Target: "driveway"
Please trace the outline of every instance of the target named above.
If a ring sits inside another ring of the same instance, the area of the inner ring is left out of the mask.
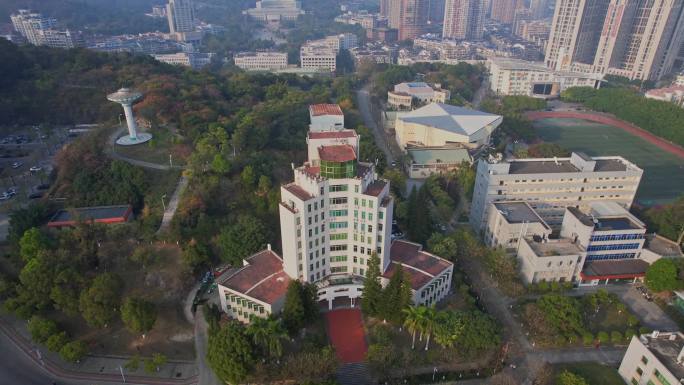
[[[361,312],[359,309],[342,309],[326,312],[325,315],[329,336],[339,360],[343,363],[356,363],[364,361],[367,349],[362,321]]]
[[[384,152],[388,165],[395,161],[395,159],[389,147],[388,140],[383,128],[378,126],[372,115],[371,107],[372,108],[369,92],[370,85],[363,88],[357,91],[357,104],[365,125],[372,131],[377,145]]]

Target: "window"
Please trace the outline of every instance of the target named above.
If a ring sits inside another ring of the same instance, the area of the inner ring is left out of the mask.
[[[347,250],[347,245],[332,245],[331,244],[330,249],[331,252],[336,251],[343,251]],[[356,247],[355,245],[354,247]]]
[[[372,213],[368,213],[368,218],[369,220],[373,220],[373,215]]]
[[[347,266],[339,266],[335,267],[331,267],[330,271],[334,274],[335,273],[346,273],[347,271]]]
[[[340,197],[336,198],[331,198],[330,200],[330,204],[346,204],[347,202],[347,198],[345,197]]]
[[[311,204],[308,204],[308,208],[307,211],[310,212],[311,212]]]
[[[331,222],[330,225],[330,229],[343,229],[348,227],[348,222]]]
[[[648,359],[644,356],[641,357],[641,362],[645,365],[649,364],[648,363]]]
[[[372,200],[369,200],[368,203],[369,207],[368,205],[369,208],[373,208],[373,204],[374,205]]]
[[[636,372],[637,372],[639,376],[643,375],[643,370],[639,367],[637,367]]]
[[[381,220],[384,219],[384,214],[381,210],[378,214],[378,218]]]
[[[373,228],[373,226],[372,225],[368,225],[368,232],[372,232]]]
[[[361,201],[362,203],[362,207],[366,207],[366,199],[362,199]]]
[[[347,260],[347,256],[331,256],[330,258],[330,262],[332,263],[339,262],[346,262]]]
[[[329,190],[331,192],[337,192],[348,191],[348,185],[330,185]]]
[[[359,202],[359,199],[358,198],[354,198],[354,205],[357,206],[358,206]]]
[[[348,236],[346,233],[342,233],[340,234],[330,234],[329,238],[331,241],[338,240],[345,240],[349,237]]]
[[[330,210],[330,216],[335,217],[343,216],[347,216],[348,215],[348,211],[346,210]]]

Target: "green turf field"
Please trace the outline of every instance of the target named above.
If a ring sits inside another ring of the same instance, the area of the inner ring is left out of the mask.
[[[572,151],[581,151],[593,156],[623,156],[644,170],[644,174],[637,195],[638,203],[649,206],[655,204],[666,203],[684,194],[684,159],[662,150],[656,146],[636,136],[615,127],[578,119],[559,118],[550,118],[533,122],[540,138],[547,142],[556,143],[565,148]]]

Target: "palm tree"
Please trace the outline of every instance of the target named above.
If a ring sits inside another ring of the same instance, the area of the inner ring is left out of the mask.
[[[282,356],[283,348],[282,341],[288,339],[288,335],[286,330],[281,321],[282,320],[270,318],[268,320],[268,332],[269,336],[268,347],[267,349],[270,357],[278,359]]]
[[[253,343],[258,346],[265,351],[267,351],[270,340],[270,324],[269,319],[265,318],[256,317],[252,317],[250,324],[247,329],[247,332],[252,338]]]
[[[437,324],[437,313],[434,306],[426,307],[425,317],[423,321],[423,330],[427,336],[427,339],[425,348],[426,352],[429,348],[430,338]]]
[[[416,348],[415,347],[415,342],[416,332],[421,329],[422,321],[422,317],[421,306],[410,306],[402,310],[405,315],[405,319],[403,324],[412,335],[412,349]]]

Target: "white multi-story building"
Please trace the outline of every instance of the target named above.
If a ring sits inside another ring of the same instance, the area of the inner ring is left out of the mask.
[[[175,39],[179,41],[190,42],[198,42],[202,37],[202,33],[196,30],[197,24],[195,16],[195,9],[193,0],[170,0],[166,6],[166,13],[169,26],[170,35]]]
[[[259,51],[257,52],[241,52],[234,55],[234,62],[237,67],[249,71],[272,71],[284,69],[288,67],[287,58],[287,53],[283,52],[263,51]]]
[[[309,106],[310,125],[308,129],[312,132],[337,131],[344,129],[344,115],[339,105],[335,104],[316,104]]]
[[[646,98],[668,102],[673,103],[681,107],[684,106],[684,85],[673,84],[673,85],[666,87],[648,90],[645,94]]]
[[[47,46],[55,48],[73,48],[82,45],[80,33],[74,32],[67,30],[59,30],[55,29],[57,22],[55,18],[46,17],[37,12],[22,9],[18,11],[18,14],[13,14],[10,16],[14,29],[21,35],[31,44],[41,46]]]
[[[486,60],[490,75],[490,89],[500,95],[521,95],[545,98],[558,97],[562,91],[570,87],[583,86],[599,88],[604,75],[597,73],[593,74],[577,72],[556,71],[547,67],[541,62],[532,62],[516,59],[497,57],[492,57]]]
[[[260,0],[256,2],[256,6],[243,12],[245,14],[256,20],[266,22],[270,22],[289,21],[296,20],[299,16],[304,14],[304,12],[301,8],[301,2],[294,0]]]
[[[339,40],[337,40],[337,46],[335,48],[334,39],[321,39],[323,40],[310,41],[302,45],[300,49],[300,68],[308,70],[324,70],[332,72],[336,71],[336,57],[339,50]]]
[[[684,374],[684,367],[682,363],[684,359],[684,335],[677,331],[653,331],[652,333],[633,336],[617,371],[627,384],[640,385],[671,385],[680,384]]]
[[[580,153],[572,153],[570,158],[542,158],[503,160],[494,157],[478,160],[476,179],[470,215],[471,225],[478,231],[484,231],[486,225],[491,202],[514,200],[527,201],[549,225],[560,225],[566,207],[571,206],[587,209],[592,202],[609,201],[615,202],[626,208],[631,207],[644,170],[621,157],[589,157]]]
[[[431,103],[446,103],[450,98],[450,91],[441,88],[441,84],[436,84],[432,86],[424,82],[409,82],[395,85],[393,90],[388,92],[388,106],[393,109],[398,110],[411,110],[416,107]]]
[[[194,69],[198,69],[210,64],[212,59],[215,54],[213,53],[182,52],[176,52],[178,53],[166,54],[155,54],[151,55],[157,60],[169,64],[190,67]]]
[[[482,40],[484,29],[483,27],[486,8],[481,0],[446,0],[445,4],[442,37],[446,39],[469,40]]]
[[[370,257],[375,254],[379,257],[382,282],[386,283],[401,265],[411,281],[414,303],[419,304],[434,304],[449,292],[453,267],[452,263],[421,250],[420,246],[404,241],[391,242],[391,228],[393,212],[393,199],[389,192],[389,182],[378,178],[373,164],[358,161],[359,138],[353,130],[310,131],[307,138],[308,150],[308,161],[294,169],[294,182],[281,186],[281,201],[279,209],[282,246],[282,260],[269,249],[247,259],[243,269],[228,272],[218,279],[223,311],[247,323],[250,316],[264,317],[281,309],[288,281],[294,279],[317,284],[319,301],[326,301],[331,309],[335,300],[351,301],[352,306],[361,295]],[[236,317],[234,304],[238,304]]]

